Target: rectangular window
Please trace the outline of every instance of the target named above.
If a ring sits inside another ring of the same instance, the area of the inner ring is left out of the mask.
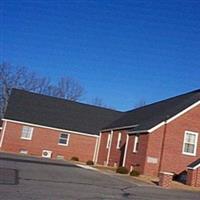
[[[33,127],[25,126],[23,126],[21,135],[21,139],[31,140],[32,138],[33,131]]]
[[[119,132],[118,135],[117,145],[117,149],[120,149],[121,145],[121,132]]]
[[[189,131],[185,131],[184,139],[183,148],[183,154],[190,155],[191,155],[195,156],[196,154],[197,145],[198,137],[198,133],[193,132]]]
[[[59,139],[59,143],[57,144],[61,145],[68,146],[69,140],[69,138],[70,134],[66,133],[61,133]]]
[[[107,143],[106,148],[108,149],[110,145],[111,135],[112,134],[108,134]]]
[[[139,136],[135,135],[134,140],[133,152],[135,153],[138,152],[139,144]]]

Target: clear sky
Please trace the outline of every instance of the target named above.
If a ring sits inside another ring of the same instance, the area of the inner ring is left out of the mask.
[[[84,0],[53,1],[9,0],[0,0],[0,56],[1,62],[6,61],[16,65],[24,65],[28,67],[39,74],[46,75],[56,80],[61,76],[66,75],[75,78],[82,84],[86,91],[86,93],[82,101],[89,102],[95,97],[99,97],[108,105],[120,110],[127,110],[132,108],[138,101],[143,100],[149,103],[192,90],[200,88],[200,0],[145,0],[147,1],[139,0],[92,0],[88,1]]]

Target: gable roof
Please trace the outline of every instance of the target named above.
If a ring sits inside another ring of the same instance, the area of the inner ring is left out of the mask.
[[[169,119],[179,113],[193,104],[200,100],[200,90],[196,90],[191,92],[174,97],[161,101],[152,104],[139,108],[131,110],[127,112],[120,118],[113,122],[109,125],[103,128],[106,129],[111,129],[117,127],[127,127],[132,125],[136,125],[137,126],[132,129],[135,131],[139,131],[148,130],[154,127],[160,123],[164,121]]]
[[[38,94],[17,89],[13,89],[10,97],[4,118],[7,119],[36,124],[39,125],[68,130],[97,135],[102,128],[118,118],[124,114],[121,112],[99,107],[58,98]]]

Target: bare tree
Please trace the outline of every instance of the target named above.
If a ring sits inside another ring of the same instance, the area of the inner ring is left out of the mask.
[[[97,97],[95,97],[92,101],[92,105],[93,105],[104,108],[115,110],[115,108],[111,106],[105,104],[101,98]]]
[[[95,97],[92,102],[92,105],[95,105],[101,107],[105,107],[105,106],[102,99],[98,97]]]
[[[56,85],[52,84],[49,78],[45,77],[41,77],[32,72],[28,71],[26,67],[16,67],[7,63],[3,63],[1,64],[0,65],[0,118],[2,118],[5,112],[9,97],[11,93],[12,88],[24,89],[25,90],[47,95],[58,97],[71,100],[76,101],[83,95],[83,89],[78,82],[70,78],[64,77],[66,78],[61,78]]]
[[[54,91],[55,92],[54,96],[55,96],[69,100],[76,101],[80,99],[83,95],[84,94],[84,90],[82,86],[76,81],[73,79],[69,77],[61,77],[59,81],[58,82],[57,86]]]

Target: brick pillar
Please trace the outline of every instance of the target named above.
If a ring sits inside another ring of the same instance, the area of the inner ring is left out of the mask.
[[[186,184],[194,187],[200,187],[200,168],[196,168],[198,169],[188,169],[187,172],[187,179]]]
[[[159,186],[166,188],[170,188],[172,181],[173,176],[174,174],[173,173],[165,172],[160,172],[159,175]]]

